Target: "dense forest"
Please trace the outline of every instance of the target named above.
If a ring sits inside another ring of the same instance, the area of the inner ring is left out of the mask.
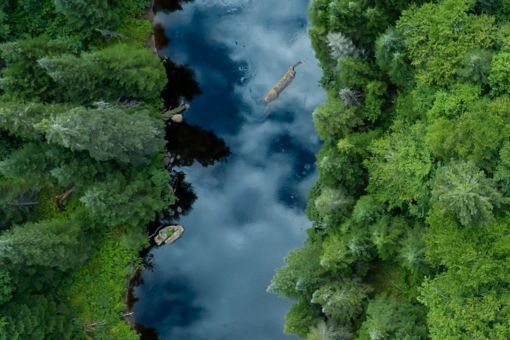
[[[324,144],[317,158],[319,177],[309,196],[307,215],[314,222],[304,246],[288,254],[285,266],[278,270],[268,290],[293,299],[295,303],[287,315],[285,331],[309,339],[510,339],[510,220],[508,215],[510,184],[510,0],[440,0],[436,1],[380,0],[312,0],[309,14],[313,23],[309,33],[323,72],[322,85],[328,92],[328,101],[313,112],[316,129]]]
[[[153,26],[144,16],[150,6],[147,0],[0,0],[0,321],[0,339],[139,339],[137,335],[123,319],[126,309],[125,294],[129,276],[142,265],[137,253],[148,244],[145,225],[176,201],[164,163],[165,125],[160,112],[164,105],[160,95],[168,79],[160,58],[149,47]]]

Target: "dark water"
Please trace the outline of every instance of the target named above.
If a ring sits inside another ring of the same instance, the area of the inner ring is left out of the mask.
[[[179,86],[191,87],[195,95],[200,91],[188,79],[193,73],[202,92],[200,96],[187,95],[192,109],[185,114],[186,125],[168,127],[168,140],[179,147],[171,152],[180,156],[175,162],[191,184],[197,198],[190,212],[179,219],[186,228],[186,235],[173,245],[151,250],[152,267],[142,274],[143,283],[134,290],[138,301],[134,308],[139,323],[156,329],[160,339],[193,340],[231,340],[290,339],[282,333],[284,318],[290,302],[265,292],[276,267],[280,266],[289,250],[302,244],[309,223],[304,215],[306,194],[315,179],[314,155],[319,145],[313,129],[311,112],[325,97],[318,85],[321,72],[315,60],[307,35],[307,14],[308,0],[200,0],[183,2],[181,11],[174,1],[167,0],[171,13],[159,12],[157,18],[166,33],[169,43],[163,52],[171,59],[169,94]],[[294,82],[278,100],[266,108],[262,104],[262,98],[270,87],[298,60],[305,60]],[[221,162],[208,161],[209,154],[216,155]],[[193,194],[185,184],[183,191],[189,196]],[[232,153],[226,159],[225,144]]]

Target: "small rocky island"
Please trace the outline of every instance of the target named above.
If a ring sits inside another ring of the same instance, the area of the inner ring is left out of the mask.
[[[154,238],[155,243],[159,246],[163,244],[171,244],[173,243],[182,237],[185,231],[184,227],[181,225],[174,225],[170,226],[167,226],[160,229],[156,236]]]

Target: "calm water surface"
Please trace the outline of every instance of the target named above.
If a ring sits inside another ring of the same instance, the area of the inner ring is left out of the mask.
[[[300,246],[306,237],[304,229],[310,225],[304,214],[306,195],[315,179],[314,154],[320,145],[313,129],[311,111],[326,98],[318,83],[321,74],[307,36],[307,0],[198,0],[183,3],[182,10],[169,13],[159,12],[157,17],[170,41],[164,52],[173,62],[192,68],[203,93],[191,101],[191,109],[185,115],[186,123],[210,130],[226,142],[232,152],[227,160],[206,167],[198,163],[179,169],[185,173],[198,198],[188,214],[179,219],[186,228],[186,235],[173,245],[151,250],[153,268],[142,273],[143,283],[134,290],[138,301],[134,308],[139,323],[156,329],[160,339],[191,340],[265,340],[291,339],[282,333],[284,318],[291,302],[265,292],[276,268],[282,265],[284,257],[290,249]],[[261,100],[269,88],[298,60],[304,60],[293,83],[276,102],[265,108]]]

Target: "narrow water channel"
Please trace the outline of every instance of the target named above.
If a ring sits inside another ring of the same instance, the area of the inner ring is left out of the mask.
[[[321,74],[307,36],[307,8],[310,0],[198,0],[182,2],[182,9],[164,13],[158,12],[156,20],[160,22],[169,41],[162,52],[178,65],[186,65],[193,73],[202,93],[190,101],[191,108],[185,115],[185,125],[170,127],[168,138],[171,144],[173,137],[181,146],[200,141],[206,150],[215,139],[206,132],[189,127],[186,139],[179,137],[187,127],[194,126],[211,131],[226,143],[231,153],[219,163],[200,161],[200,157],[189,156],[197,161],[182,162],[178,171],[184,172],[197,197],[191,210],[178,219],[187,228],[184,237],[175,244],[153,249],[150,254],[152,266],[142,273],[143,283],[135,289],[136,302],[134,309],[138,323],[156,330],[160,339],[191,340],[231,340],[290,339],[281,331],[290,302],[265,292],[274,272],[290,249],[300,246],[305,238],[305,229],[309,224],[304,213],[307,192],[315,180],[314,155],[320,144],[314,132],[311,113],[316,106],[325,100],[325,95],[318,84]],[[296,79],[277,101],[265,107],[262,100],[265,94],[290,66],[300,60],[305,62],[297,70]]]

